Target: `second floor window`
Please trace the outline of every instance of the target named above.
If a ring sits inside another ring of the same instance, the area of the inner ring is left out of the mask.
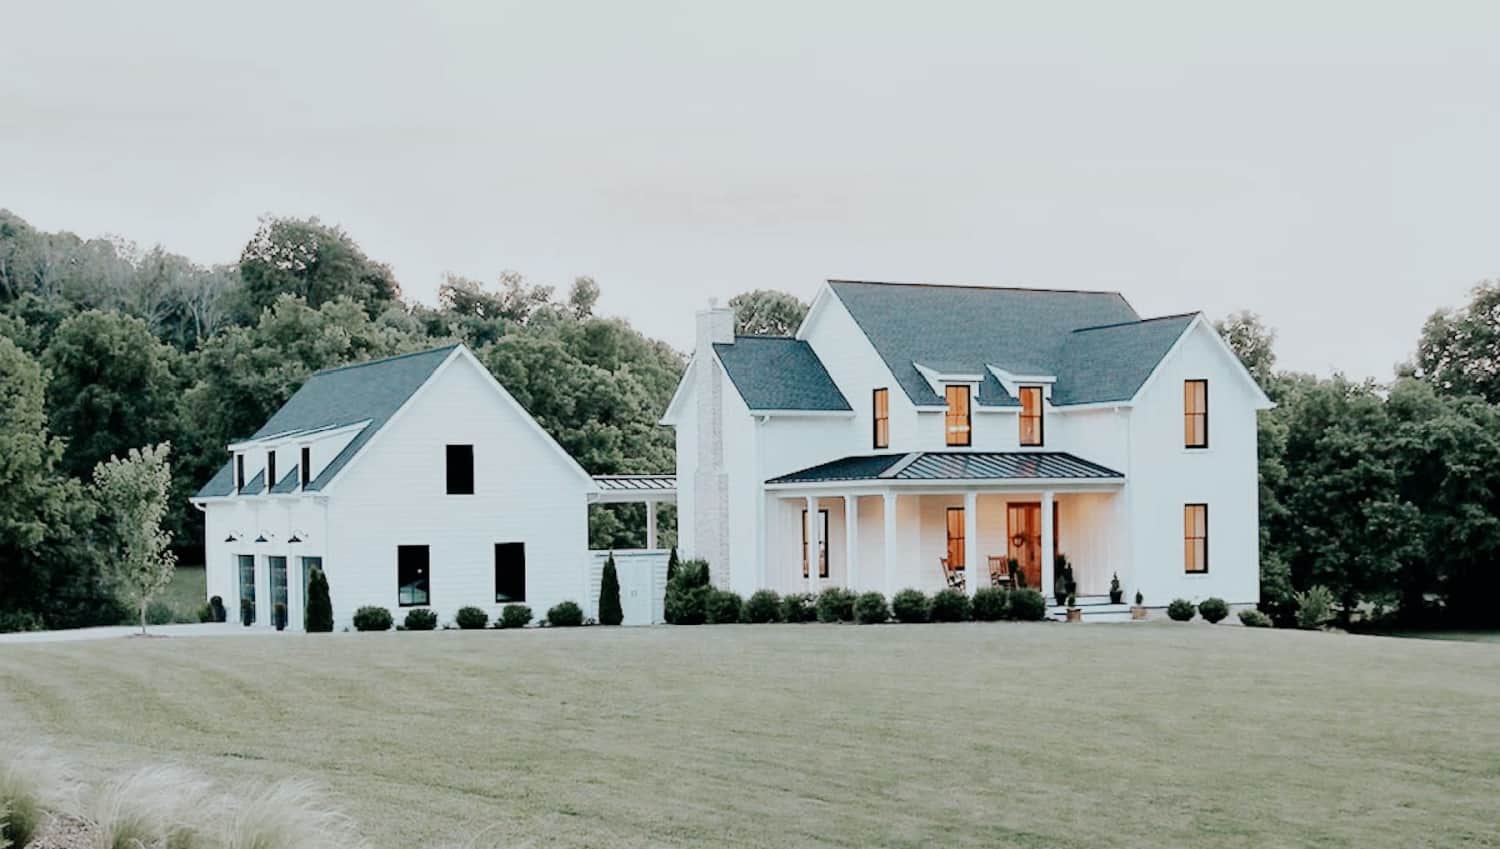
[[[300,482],[301,488],[306,489],[312,479],[311,472],[311,446],[302,446],[300,453]]]
[[[235,457],[235,488],[236,492],[243,492],[246,486],[245,463],[243,454],[237,454]]]
[[[1188,448],[1208,448],[1208,381],[1203,378],[1184,381],[1184,445]]]
[[[268,491],[272,488],[279,482],[276,476],[277,470],[276,457],[276,453],[273,451],[268,453],[267,462],[267,485]]]
[[[474,494],[473,445],[447,445],[446,450],[446,494]]]
[[[889,448],[889,392],[887,388],[878,388],[873,391],[873,447],[877,449]]]
[[[1042,386],[1024,386],[1019,389],[1021,405],[1019,424],[1019,444],[1023,446],[1040,446],[1044,444],[1043,401]]]
[[[946,446],[971,446],[971,432],[970,387],[966,385],[949,385],[945,387],[946,411],[945,418]]]

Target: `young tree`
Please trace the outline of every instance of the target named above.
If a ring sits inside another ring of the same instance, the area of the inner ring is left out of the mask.
[[[112,457],[94,469],[94,486],[105,518],[109,521],[116,544],[110,572],[121,598],[139,611],[142,635],[146,633],[146,610],[149,603],[171,579],[177,558],[169,549],[171,538],[161,525],[167,513],[171,473],[167,461],[171,445],[163,443],[157,446],[131,450],[126,458]]]
[[[309,579],[304,625],[306,632],[331,632],[333,628],[333,613],[327,580],[322,569],[314,569]]]
[[[603,568],[598,608],[600,625],[620,625],[623,620],[620,596],[620,588],[615,561],[611,552]]]

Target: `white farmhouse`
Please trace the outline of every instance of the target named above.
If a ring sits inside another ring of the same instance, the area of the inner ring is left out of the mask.
[[[1257,413],[1271,403],[1205,318],[1198,313],[1142,319],[1119,293],[831,281],[821,288],[794,337],[736,337],[728,309],[700,312],[694,356],[662,423],[676,428],[680,544],[684,555],[710,560],[715,583],[736,590],[814,591],[830,585],[891,593],[906,587],[967,589],[1022,582],[1053,597],[1055,553],[1070,560],[1078,597],[1102,618],[1125,612],[1107,598],[1117,574],[1127,603],[1140,590],[1147,606],[1218,596],[1237,606],[1258,602]]]
[[[597,599],[597,560],[588,553],[587,505],[601,490],[583,469],[539,426],[463,345],[457,345],[315,373],[253,436],[230,446],[231,458],[193,499],[205,514],[208,594],[222,596],[233,621],[246,601],[258,626],[268,626],[278,603],[286,605],[289,630],[302,627],[308,577],[315,568],[327,575],[337,628],[346,627],[358,606],[389,607],[400,622],[403,607],[432,608],[447,622],[461,606],[480,606],[494,616],[508,602],[525,602],[540,616],[558,601],[573,600],[591,614]]]

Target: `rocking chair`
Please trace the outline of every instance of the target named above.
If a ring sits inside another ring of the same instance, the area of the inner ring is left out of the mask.
[[[940,563],[947,587],[953,589],[964,590],[966,586],[966,578],[964,569],[950,567],[949,559],[945,557],[940,558]]]

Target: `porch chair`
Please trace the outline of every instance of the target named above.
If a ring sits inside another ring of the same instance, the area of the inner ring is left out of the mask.
[[[1011,584],[1011,576],[1008,564],[1009,558],[1004,556],[990,556],[987,558],[991,584],[991,586],[1009,589]]]
[[[951,568],[947,557],[941,557],[940,563],[947,587],[953,589],[964,590],[966,586],[965,573],[963,569],[959,568]]]

